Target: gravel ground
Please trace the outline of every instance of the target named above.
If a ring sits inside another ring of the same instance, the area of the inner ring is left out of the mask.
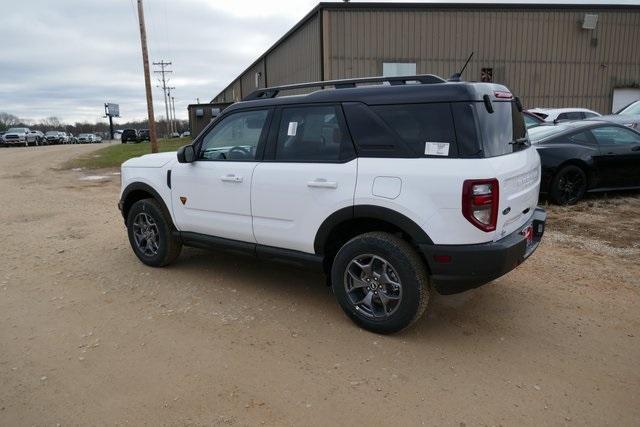
[[[640,332],[639,201],[637,193],[605,198],[599,195],[571,208],[552,208],[545,240],[535,255],[516,270],[485,287],[456,296],[434,298],[427,315],[411,329],[395,336],[378,336],[356,328],[340,310],[319,274],[223,253],[186,249],[176,265],[163,269],[146,268],[132,255],[117,207],[119,177],[111,171],[87,172],[56,169],[73,155],[87,153],[100,147],[74,145],[0,150],[0,178],[2,243],[0,247],[0,425],[100,425],[104,424],[291,425],[365,424],[376,425],[640,425]]]

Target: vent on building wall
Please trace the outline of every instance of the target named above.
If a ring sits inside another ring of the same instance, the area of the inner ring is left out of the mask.
[[[597,25],[598,17],[598,15],[594,14],[585,14],[584,17],[582,24],[582,29],[589,30],[595,30]]]

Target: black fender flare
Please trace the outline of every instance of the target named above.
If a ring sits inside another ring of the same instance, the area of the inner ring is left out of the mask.
[[[387,222],[397,227],[410,237],[415,244],[423,244],[432,245],[433,241],[421,227],[408,217],[394,210],[385,207],[374,205],[357,205],[343,208],[335,212],[325,219],[317,231],[314,243],[314,249],[316,254],[323,254],[325,250],[327,239],[333,229],[340,224],[346,221],[354,219],[375,219]]]
[[[119,204],[118,204],[126,224],[128,211],[132,203],[129,203],[129,196],[135,192],[141,191],[149,194],[159,203],[163,213],[173,226],[173,220],[171,214],[162,197],[155,189],[149,185],[141,182],[135,182],[128,185],[123,191]]]

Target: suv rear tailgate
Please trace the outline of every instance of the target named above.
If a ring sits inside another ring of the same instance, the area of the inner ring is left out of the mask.
[[[538,203],[540,180],[540,162],[538,153],[534,147],[529,148],[506,155],[494,157],[488,159],[495,172],[495,176],[499,182],[499,206],[496,233],[494,240],[498,240],[524,226],[533,213]]]

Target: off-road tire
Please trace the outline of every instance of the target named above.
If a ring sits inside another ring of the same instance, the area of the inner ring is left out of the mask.
[[[410,326],[422,316],[427,307],[430,295],[429,277],[424,262],[412,246],[404,240],[392,234],[381,232],[370,232],[358,236],[345,243],[335,256],[331,271],[331,277],[332,289],[341,307],[352,320],[361,327],[372,332],[383,334],[395,333]],[[369,254],[383,258],[396,271],[401,284],[402,296],[394,312],[387,317],[375,319],[364,314],[362,310],[356,307],[349,296],[345,284],[346,270],[358,256],[364,256]]]
[[[172,263],[177,259],[183,246],[173,233],[175,230],[170,218],[166,218],[160,205],[154,198],[140,200],[134,203],[129,210],[127,217],[127,223],[128,235],[131,247],[136,255],[144,264],[155,267],[162,267]],[[158,244],[157,253],[151,255],[143,252],[136,243],[134,235],[134,222],[137,216],[142,213],[151,217],[157,226],[158,239]]]

